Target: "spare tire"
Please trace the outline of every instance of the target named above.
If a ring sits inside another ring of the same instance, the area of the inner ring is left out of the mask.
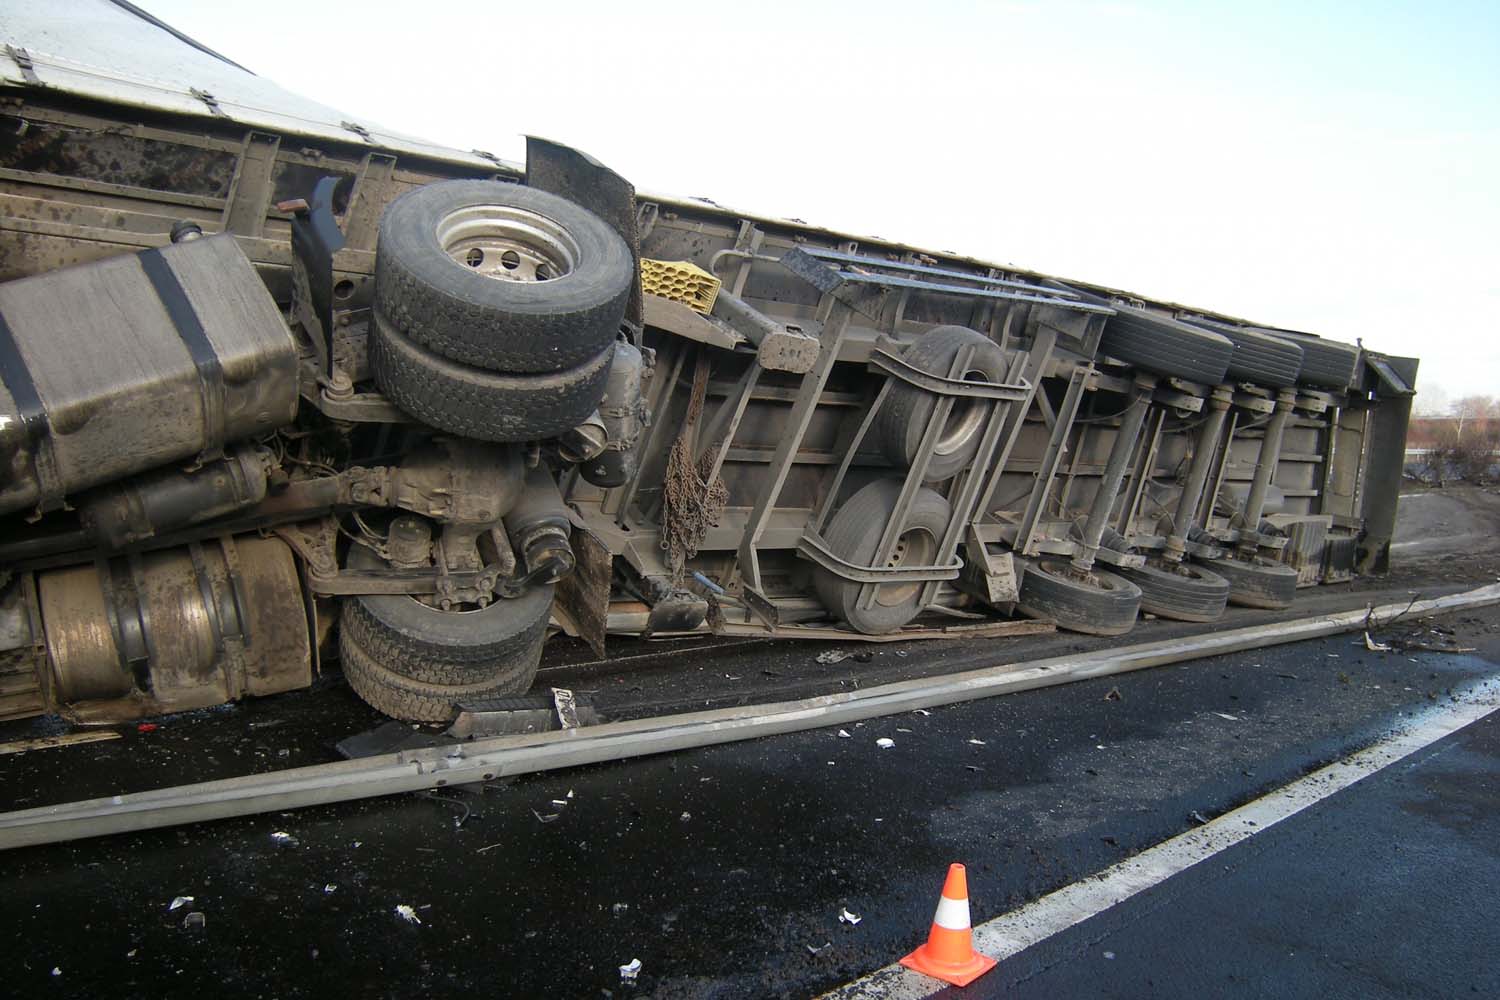
[[[603,395],[613,353],[613,343],[574,368],[547,374],[507,375],[468,366],[439,356],[404,337],[377,314],[370,326],[369,351],[371,368],[377,385],[399,408],[425,424],[468,438],[498,442],[523,442],[553,437],[581,424],[596,409]]]
[[[1099,353],[1161,375],[1183,378],[1196,383],[1215,385],[1224,382],[1235,347],[1225,338],[1212,332],[1183,323],[1165,315],[1117,303],[1108,303],[1117,313],[1106,321],[1098,349]]]
[[[380,221],[375,267],[373,308],[411,340],[448,359],[494,371],[538,373],[567,371],[596,358],[616,337],[635,275],[633,259],[622,237],[601,219],[570,201],[537,189],[499,181],[459,180],[429,184],[406,192],[391,203]]]
[[[866,635],[891,632],[910,622],[922,609],[919,602],[924,583],[894,583],[878,585],[872,607],[862,608],[858,599],[864,585],[820,568],[815,573],[815,590],[828,612]],[[902,481],[882,478],[854,492],[833,517],[823,535],[829,549],[840,558],[856,566],[870,566],[901,491]],[[920,486],[910,508],[890,565],[934,565],[938,542],[947,527],[952,511],[945,497],[930,489]]]
[[[1004,382],[1005,355],[993,341],[969,328],[952,325],[933,328],[901,353],[902,360],[924,372],[946,378],[961,349],[972,344],[974,351],[962,377],[965,381]],[[892,376],[893,383],[876,418],[875,434],[885,455],[900,468],[914,464],[923,437],[940,396]],[[927,483],[943,482],[970,465],[980,445],[988,413],[993,409],[993,401],[975,397],[955,397],[944,427],[937,440],[924,477]]]

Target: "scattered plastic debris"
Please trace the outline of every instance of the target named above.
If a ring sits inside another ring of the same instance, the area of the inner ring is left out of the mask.
[[[1209,821],[1201,812],[1195,810],[1190,813],[1190,818],[1201,825],[1206,825]]]
[[[1228,721],[1240,721],[1240,719],[1232,714],[1221,712],[1213,712],[1212,714]]]
[[[333,883],[328,883],[323,886],[323,892],[326,894],[332,894],[337,891],[337,885]]]
[[[409,923],[419,925],[423,923],[413,907],[407,904],[398,904],[395,908],[395,913],[404,920]]]
[[[191,896],[177,896],[169,903],[168,908],[169,912],[174,911],[183,906],[195,901],[195,897]]]
[[[846,923],[852,926],[857,925],[862,921],[862,917],[849,911],[847,908],[841,908],[838,919],[842,923]]]
[[[971,771],[975,772],[979,772],[983,770],[983,768],[975,765],[964,765],[965,769]]]
[[[55,977],[62,975],[62,970],[58,967],[54,967],[51,971],[51,975]]]
[[[897,727],[896,731],[899,733],[905,733],[909,734],[913,732],[913,730],[909,728]]]
[[[1113,951],[1103,951],[1103,958],[1107,960],[1111,960],[1115,959],[1116,955]]]
[[[553,822],[559,818],[562,813],[542,814],[532,808],[533,814],[539,822],[544,824]]]
[[[612,911],[614,915],[618,916],[623,914],[629,910],[629,903],[617,902],[612,905]]]
[[[986,746],[987,742],[983,740],[975,738],[971,738],[966,741],[971,745],[982,746]]]
[[[839,729],[837,735],[840,738],[852,738],[852,735],[848,731],[844,729]]]
[[[632,983],[636,981],[641,971],[643,965],[640,959],[633,958],[629,963],[618,967],[622,983]]]
[[[294,847],[298,846],[299,842],[296,837],[284,831],[275,831],[270,835],[272,840],[277,844],[288,847]]]
[[[692,816],[690,812],[684,811],[679,818],[683,822],[687,822],[691,820]]]
[[[160,728],[158,724],[154,723],[146,722],[137,725],[137,732],[142,733],[150,733],[156,731]]]
[[[815,946],[810,944],[805,946],[810,954],[816,955],[825,950],[831,946],[831,942],[826,942],[820,946]]]
[[[206,915],[201,912],[195,911],[187,914],[184,919],[182,925],[184,929],[193,930],[204,930],[206,927]]]
[[[1372,652],[1387,652],[1392,650],[1392,646],[1386,643],[1378,642],[1374,641],[1368,631],[1365,631],[1363,635],[1366,649]]]
[[[889,749],[894,748],[895,744],[893,739],[883,737],[876,740],[877,747],[884,749]]]
[[[925,709],[915,709],[914,713],[925,717],[931,715],[931,712]]]
[[[838,663],[850,658],[854,655],[852,652],[841,650],[828,650],[818,654],[815,661],[821,664],[833,664]]]
[[[1118,687],[1112,687],[1106,694],[1103,699],[1106,701],[1123,701],[1123,696]]]

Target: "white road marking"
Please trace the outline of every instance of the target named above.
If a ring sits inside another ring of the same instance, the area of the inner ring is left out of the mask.
[[[1026,949],[1124,901],[1225,850],[1500,709],[1500,677],[1496,675],[1455,694],[1451,700],[1418,713],[1382,741],[1193,829],[1144,851],[1101,872],[973,928],[973,948],[1002,962]],[[846,1000],[913,1000],[930,997],[948,986],[894,963],[823,995]],[[926,929],[914,929],[913,939],[920,939]]]

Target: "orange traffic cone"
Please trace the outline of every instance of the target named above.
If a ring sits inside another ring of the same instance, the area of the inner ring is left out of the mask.
[[[899,961],[902,965],[921,973],[961,987],[966,986],[995,966],[996,960],[973,951],[965,866],[954,862],[949,869],[927,942]]]

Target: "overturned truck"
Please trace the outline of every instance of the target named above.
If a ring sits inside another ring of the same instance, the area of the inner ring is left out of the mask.
[[[352,688],[378,710],[405,720],[445,721],[464,705],[526,692],[551,633],[576,635],[606,657],[608,636],[709,633],[877,639],[1004,634],[1017,618],[1105,636],[1127,633],[1141,614],[1212,623],[1230,604],[1286,609],[1299,589],[1386,568],[1416,361],[1122,291],[728,210],[707,201],[646,195],[586,155],[530,139],[524,166],[392,135],[286,93],[129,7],[99,2],[76,54],[48,50],[49,34],[17,17],[0,58],[0,719],[55,712],[79,722],[115,721],[302,688],[335,655]],[[175,83],[132,68],[132,60],[169,61]]]

